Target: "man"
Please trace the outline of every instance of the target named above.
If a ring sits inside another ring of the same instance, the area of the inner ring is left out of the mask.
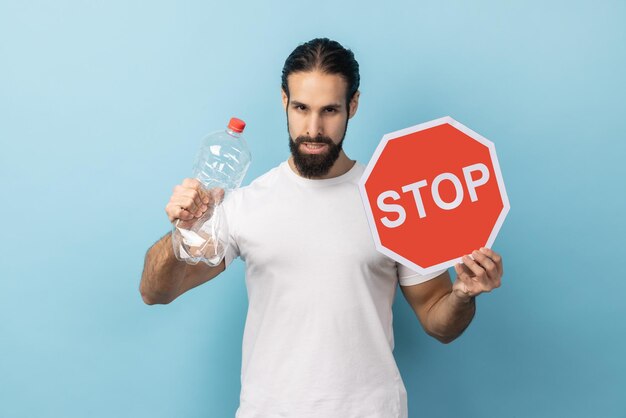
[[[347,157],[342,148],[349,119],[356,115],[359,99],[359,69],[353,54],[336,42],[324,38],[313,40],[297,47],[286,60],[282,76],[282,100],[287,118],[291,155],[289,159],[243,188],[233,191],[223,202],[230,226],[230,241],[225,258],[219,266],[188,265],[175,259],[169,233],[156,243],[147,253],[140,289],[144,301],[149,304],[170,302],[184,292],[215,277],[238,256],[245,260],[249,306],[243,340],[242,386],[237,418],[273,417],[316,418],[408,418],[407,394],[393,356],[392,305],[398,283],[426,332],[445,344],[451,342],[468,326],[475,312],[475,296],[501,286],[502,258],[490,249],[482,248],[463,258],[464,263],[454,267],[458,277],[453,285],[447,270],[424,277],[376,251],[358,191],[358,181],[365,167]],[[165,209],[170,221],[195,219],[206,210],[211,198],[196,180],[186,179],[175,190]],[[416,241],[417,246],[429,243]]]

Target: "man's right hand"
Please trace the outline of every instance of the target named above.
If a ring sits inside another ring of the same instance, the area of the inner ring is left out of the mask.
[[[177,222],[177,220],[193,222],[204,214],[208,208],[211,208],[222,201],[224,196],[224,190],[220,188],[214,188],[207,191],[199,180],[192,178],[185,178],[180,185],[176,185],[173,189],[173,193],[168,203],[165,208],[166,213],[171,223]]]
[[[203,263],[191,265],[178,261],[173,253],[172,233],[168,233],[149,249],[146,255],[140,286],[140,291],[145,304],[164,304],[169,303],[185,292],[215,277],[225,269],[225,259],[216,267],[210,267]],[[207,191],[198,179],[185,178],[181,184],[174,187],[172,196],[165,209],[167,215],[171,223],[181,221],[177,226],[183,228],[188,228],[194,224],[198,218],[206,214],[207,210],[211,210],[224,199],[224,190],[220,188],[214,188]]]

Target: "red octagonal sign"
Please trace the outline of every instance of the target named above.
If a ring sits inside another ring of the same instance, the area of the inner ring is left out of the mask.
[[[422,274],[426,274],[452,266],[461,261],[461,257],[483,246],[491,247],[510,207],[493,143],[451,118],[445,117],[439,119],[387,134],[382,139],[360,180],[360,190],[375,243],[379,251]]]

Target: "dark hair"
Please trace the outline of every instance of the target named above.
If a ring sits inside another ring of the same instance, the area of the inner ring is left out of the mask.
[[[349,102],[359,87],[360,79],[358,62],[355,59],[352,51],[345,48],[337,42],[326,38],[317,38],[296,47],[286,60],[282,72],[282,88],[289,99],[289,93],[287,79],[290,74],[297,72],[308,72],[316,70],[329,74],[337,74],[343,77],[348,84],[346,100]]]

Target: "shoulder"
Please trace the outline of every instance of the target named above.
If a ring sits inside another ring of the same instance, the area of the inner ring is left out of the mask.
[[[358,175],[358,178],[360,178],[364,173],[367,167],[366,164],[364,164],[356,160],[353,168]]]
[[[225,199],[225,203],[228,202],[235,205],[239,204],[244,199],[260,192],[267,190],[271,190],[278,179],[280,175],[281,166],[280,165],[273,168],[256,178],[249,184],[230,191]]]
[[[245,186],[239,188],[233,191],[233,193],[238,194],[243,197],[262,192],[272,189],[279,180],[281,176],[281,172],[283,168],[282,164],[273,168],[261,175],[256,178],[249,184]]]
[[[246,190],[247,189],[252,190],[265,188],[270,186],[274,184],[281,175],[281,171],[283,168],[281,164],[261,175],[255,179],[248,185],[243,187],[242,190]]]

